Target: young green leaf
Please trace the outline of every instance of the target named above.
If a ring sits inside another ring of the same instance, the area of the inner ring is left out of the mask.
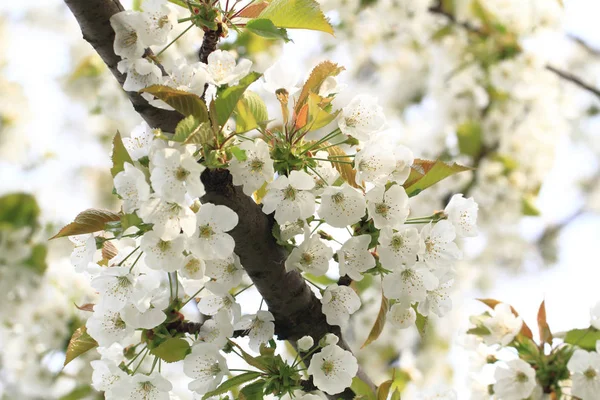
[[[377,339],[383,330],[385,324],[387,313],[389,309],[389,302],[387,298],[382,294],[382,298],[380,308],[377,316],[373,326],[367,338],[361,347],[362,348],[366,347],[369,344]]]
[[[43,275],[47,267],[46,259],[47,253],[47,247],[43,244],[40,243],[35,245],[32,249],[31,254],[28,259],[23,262],[23,265],[29,268],[35,272],[39,275]]]
[[[422,339],[426,337],[428,326],[428,317],[424,316],[420,313],[418,311],[416,305],[412,307],[415,309],[416,315],[416,321],[415,323],[419,333]]]
[[[113,165],[111,169],[111,173],[114,178],[119,172],[124,171],[124,163],[134,164],[129,154],[122,141],[122,138],[118,130],[113,140],[113,146],[111,156],[112,161]]]
[[[240,391],[239,400],[264,400],[264,392],[265,380],[261,379],[243,387]]]
[[[4,225],[14,228],[30,227],[33,228],[37,225],[38,218],[40,213],[39,207],[35,199],[32,195],[23,193],[13,193],[0,197],[0,227]]]
[[[268,121],[268,113],[266,105],[260,97],[254,92],[247,90],[238,102],[234,110],[234,117],[236,124],[236,133],[244,133],[256,128]]]
[[[366,400],[376,400],[376,396],[371,387],[356,375],[352,380],[351,388],[354,392],[356,396],[355,398],[358,398]]]
[[[472,168],[464,166],[454,163],[450,164],[440,160],[434,161],[415,159],[415,160],[411,168],[410,174],[406,181],[403,185],[409,197],[415,196],[427,188],[448,177],[460,172],[472,170]]]
[[[65,366],[74,359],[88,351],[98,346],[98,343],[88,334],[85,326],[82,326],[75,331],[72,336],[70,340],[67,348],[65,361],[63,366]]]
[[[88,209],[77,215],[74,221],[61,229],[57,234],[49,239],[53,239],[68,236],[91,233],[103,230],[107,222],[120,221],[121,217],[120,215],[107,210],[92,209]]]
[[[193,115],[189,115],[179,122],[176,127],[174,135],[172,138],[173,141],[179,142],[183,142],[199,127],[200,121]]]
[[[191,351],[189,343],[185,339],[179,338],[170,338],[165,341],[155,348],[149,352],[154,355],[159,357],[168,363],[176,362],[184,359],[187,354]]]
[[[246,151],[239,148],[240,147],[233,146],[229,148],[229,149],[235,158],[239,161],[245,161],[247,158]]]
[[[271,20],[274,25],[281,28],[304,29],[322,31],[333,35],[333,28],[321,10],[318,2],[314,0],[274,0],[260,13],[259,18]]]
[[[564,339],[564,342],[572,345],[577,346],[582,349],[589,351],[596,351],[596,343],[600,338],[600,331],[592,327],[585,329],[574,329],[567,332]]]
[[[261,376],[261,372],[248,372],[235,376],[222,383],[218,388],[205,394],[201,399],[205,400],[211,397],[220,395],[226,393],[232,389],[238,387],[243,384],[254,380]]]
[[[281,39],[287,42],[291,41],[287,34],[286,28],[279,28],[275,26],[271,20],[262,18],[254,19],[247,22],[246,27],[247,30],[259,36],[264,37],[270,39]]]
[[[460,153],[473,157],[477,156],[481,152],[482,144],[482,129],[480,123],[476,121],[466,121],[458,126],[456,131]]]
[[[208,121],[208,113],[206,105],[202,99],[195,94],[181,90],[175,89],[167,86],[157,85],[153,85],[139,91],[142,93],[149,93],[168,104],[184,116],[188,116],[192,115],[200,122]]]
[[[307,102],[310,93],[318,93],[321,86],[328,77],[336,76],[345,69],[330,61],[324,61],[313,68],[309,77],[304,84],[295,107],[295,113],[298,114],[302,108]]]
[[[252,72],[245,77],[241,79],[238,85],[228,87],[218,93],[215,102],[215,110],[218,124],[220,128],[225,124],[233,112],[237,104],[242,97],[248,86],[260,78],[261,74],[256,72]]]

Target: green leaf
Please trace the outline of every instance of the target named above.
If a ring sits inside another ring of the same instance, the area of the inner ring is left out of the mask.
[[[461,153],[469,156],[474,157],[480,154],[482,147],[482,128],[478,121],[467,121],[458,126],[456,131],[459,149]]]
[[[247,158],[246,151],[241,149],[240,148],[236,146],[233,146],[229,148],[229,149],[234,156],[238,161],[245,161]]]
[[[86,398],[94,392],[91,386],[89,385],[81,385],[83,386],[78,386],[73,389],[72,391],[65,395],[60,397],[58,400],[80,400]]]
[[[234,112],[234,116],[236,124],[236,133],[244,133],[256,128],[268,121],[268,113],[266,105],[260,97],[255,93],[251,91],[246,91],[236,105]]]
[[[417,308],[415,304],[413,307],[415,309],[416,315],[416,326],[420,335],[422,339],[426,337],[428,326],[428,317],[424,316],[417,311]]]
[[[313,68],[309,77],[304,84],[295,107],[295,113],[299,114],[301,109],[307,102],[310,93],[318,93],[321,86],[328,77],[340,75],[338,74],[345,69],[330,61],[324,61]]]
[[[352,380],[351,388],[354,392],[357,398],[368,400],[377,400],[372,388],[366,383],[357,376],[355,376]]]
[[[337,117],[341,110],[338,110],[332,113],[327,112],[319,105],[322,101],[322,97],[316,94],[311,92],[308,99],[308,120],[306,124],[308,131],[313,131],[321,128],[327,125],[333,121]]]
[[[266,382],[262,379],[245,386],[241,390],[239,396],[239,400],[264,400],[264,387]]]
[[[535,199],[532,196],[526,195],[522,197],[522,214],[526,216],[537,216],[541,215],[541,214],[540,210],[536,207],[534,203]]]
[[[322,31],[333,35],[333,28],[321,10],[318,2],[314,0],[274,0],[260,13],[259,18],[271,20],[274,25],[281,28],[300,29],[304,29]]]
[[[74,359],[92,349],[98,346],[98,343],[88,334],[85,326],[80,326],[73,334],[71,338],[67,347],[66,356],[65,360],[64,365],[65,366]]]
[[[159,357],[168,363],[176,362],[184,359],[187,354],[191,351],[189,343],[185,339],[179,338],[170,338],[165,341],[155,348],[149,352],[154,355]]]
[[[31,269],[38,274],[41,275],[44,273],[47,267],[46,259],[47,253],[47,247],[43,244],[40,243],[35,245],[32,249],[32,252],[30,256],[23,264]]]
[[[271,20],[262,18],[249,20],[246,25],[246,29],[255,34],[269,39],[281,39],[287,42],[291,41],[287,34],[286,28],[279,28],[275,26]]]
[[[387,298],[382,294],[382,298],[380,308],[376,319],[373,326],[370,331],[368,336],[361,348],[363,348],[377,339],[380,335],[385,325],[387,313],[389,308],[389,302]]]
[[[141,225],[144,221],[134,212],[135,213],[126,214],[122,215],[120,221],[120,227],[122,231],[126,231],[128,228]]]
[[[35,199],[32,195],[24,193],[14,193],[0,197],[0,227],[6,225],[15,228],[29,227],[33,228],[37,225],[37,221],[40,213],[39,207]]]
[[[482,325],[467,330],[467,334],[470,334],[478,336],[483,336],[491,334],[490,330],[486,327]]]
[[[61,229],[57,234],[49,239],[53,239],[68,236],[91,233],[104,230],[106,223],[116,221],[120,221],[121,217],[120,215],[107,210],[92,209],[88,209],[77,215],[74,221]]]
[[[111,173],[114,178],[119,172],[124,171],[124,163],[129,163],[133,165],[133,162],[129,154],[122,141],[122,138],[119,131],[118,130],[113,140],[113,147],[111,157],[113,165],[111,169]]]
[[[592,327],[585,329],[574,329],[567,332],[565,337],[564,342],[581,348],[588,351],[595,351],[596,347],[596,343],[600,338],[600,331]]]
[[[411,168],[410,174],[406,181],[403,185],[409,197],[415,196],[416,195],[440,181],[448,177],[460,172],[472,170],[472,168],[464,166],[454,163],[450,164],[440,160],[434,161],[415,159],[415,160]]]
[[[377,387],[376,398],[378,400],[387,400],[389,393],[393,383],[393,380],[387,380],[380,384],[378,388]]]
[[[201,399],[205,400],[211,397],[220,395],[226,393],[230,390],[250,381],[254,380],[261,376],[261,372],[248,372],[235,376],[222,383],[218,388],[212,391],[205,394]]]
[[[214,136],[213,131],[211,127],[209,122],[201,122],[198,126],[186,139],[183,143],[186,144],[199,144],[197,145],[209,144]]]
[[[199,127],[200,121],[193,115],[189,115],[179,122],[176,127],[174,135],[172,138],[173,141],[179,142],[183,142]]]
[[[180,113],[186,117],[192,115],[200,122],[204,122],[208,121],[208,113],[206,105],[202,99],[195,94],[165,86],[159,85],[153,85],[139,91],[142,92],[149,93],[168,104]]]
[[[256,72],[252,72],[240,80],[239,84],[234,86],[230,86],[219,92],[215,101],[215,106],[218,126],[220,127],[226,123],[236,107],[239,101],[242,97],[248,86],[260,78],[261,74]]]

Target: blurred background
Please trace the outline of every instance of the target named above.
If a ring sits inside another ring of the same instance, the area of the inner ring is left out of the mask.
[[[479,0],[486,10],[507,29],[506,35],[492,39],[471,31],[481,22],[470,0],[455,0],[454,15],[443,15],[429,0],[322,0],[321,5],[336,28],[335,38],[321,33],[289,32],[293,42],[284,44],[252,36],[232,34],[222,46],[254,62],[253,69],[261,72],[281,57],[295,65],[304,79],[318,62],[328,59],[347,67],[339,80],[347,87],[339,97],[342,103],[363,92],[377,96],[400,143],[407,144],[418,158],[454,160],[476,168],[410,200],[414,215],[429,215],[432,209],[443,209],[451,192],[473,196],[480,206],[480,235],[464,244],[468,251],[459,268],[460,279],[452,296],[454,307],[450,316],[430,322],[434,333],[423,341],[416,330],[397,331],[388,326],[374,345],[359,355],[376,382],[383,380],[389,365],[396,365],[410,377],[409,391],[442,383],[457,390],[459,399],[474,398],[474,385],[486,380],[469,364],[469,340],[464,336],[471,315],[483,311],[476,298],[491,297],[511,304],[533,326],[540,301],[545,300],[549,324],[555,332],[589,325],[589,308],[599,300],[600,267],[596,257],[600,244],[600,96],[572,81],[576,78],[600,90],[600,37],[597,24],[600,3],[594,0]],[[111,193],[110,142],[116,131],[128,132],[141,121],[106,68],[83,39],[74,18],[60,0],[0,2],[0,218],[19,204],[27,204],[29,210],[20,225],[0,228],[18,231],[16,245],[0,235],[0,399],[66,399],[91,398],[89,362],[93,355],[77,360],[62,372],[65,346],[72,332],[87,317],[73,305],[89,303],[95,295],[84,277],[75,274],[68,259],[73,247],[67,240],[48,242],[47,238],[86,208],[119,209]],[[354,317],[348,337],[359,348],[373,322],[380,303],[377,290],[361,292],[363,307]],[[166,53],[167,62],[183,57],[193,59],[201,42],[201,33],[191,32]],[[28,253],[26,269],[10,261],[16,250]],[[80,397],[64,397],[80,387]]]

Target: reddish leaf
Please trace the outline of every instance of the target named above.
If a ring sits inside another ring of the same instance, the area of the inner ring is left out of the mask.
[[[61,238],[59,237],[69,236],[92,233],[99,231],[104,230],[106,222],[120,221],[121,216],[113,212],[107,210],[93,209],[88,209],[77,215],[74,221],[61,229],[57,234],[49,239]]]
[[[255,3],[248,6],[239,12],[236,16],[236,17],[245,18],[257,18],[263,10],[267,7],[269,3],[265,1],[257,3]]]
[[[545,343],[551,344],[553,337],[550,328],[547,322],[545,304],[545,299],[540,305],[537,317],[539,332],[540,341],[542,345]]]
[[[83,311],[93,312],[93,308],[95,304],[91,303],[88,303],[81,306],[77,306],[79,305],[75,304],[76,308]]]
[[[384,328],[387,314],[389,307],[389,300],[382,294],[382,299],[379,311],[376,319],[373,326],[370,331],[368,336],[361,348],[363,348],[377,339],[380,335]]]

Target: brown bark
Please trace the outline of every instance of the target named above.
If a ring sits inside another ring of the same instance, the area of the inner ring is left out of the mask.
[[[241,188],[233,185],[231,176],[227,170],[205,170],[201,178],[206,190],[206,195],[200,200],[229,207],[239,215],[239,223],[230,233],[236,242],[235,251],[238,255],[244,268],[267,304],[269,310],[275,317],[276,333],[279,338],[289,340],[294,346],[297,340],[306,335],[312,336],[317,343],[326,333],[333,333],[340,337],[339,345],[347,350],[351,350],[343,339],[339,327],[328,325],[322,312],[320,302],[297,271],[286,272],[284,264],[288,254],[284,248],[278,245],[272,235],[273,218],[264,214],[260,206],[242,192]],[[122,86],[125,77],[115,69],[120,58],[113,53],[114,33],[109,22],[110,17],[123,9],[118,0],[65,0],[80,25],[84,38],[95,48]],[[175,113],[154,108],[136,93],[127,93],[137,112],[147,121],[150,126],[172,132],[177,122],[183,117]],[[221,32],[209,32],[205,33],[205,40],[199,53],[204,61],[216,47]],[[341,394],[328,397],[332,399],[354,399],[354,393],[348,389]],[[373,384],[361,369],[358,376],[374,388]]]

